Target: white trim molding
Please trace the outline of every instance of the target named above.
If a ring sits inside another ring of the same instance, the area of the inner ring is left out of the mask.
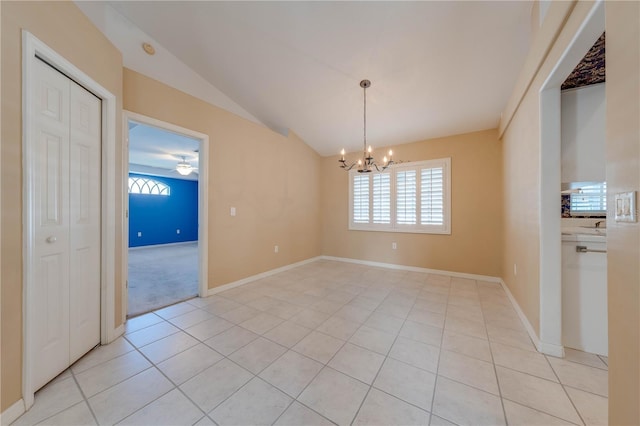
[[[549,355],[562,358],[564,357],[564,348],[563,346],[545,343],[540,340],[531,324],[518,303],[503,280],[500,278],[500,283],[525,328],[536,348],[540,352]]]
[[[207,296],[209,296],[228,290],[238,287],[251,282],[277,274],[289,270],[315,261],[320,260],[324,256],[318,256],[294,263],[270,270],[251,276],[229,283],[209,289],[208,290]]]
[[[539,336],[536,346],[539,351],[550,355],[562,357],[564,353],[562,327],[561,235],[560,200],[557,195],[561,177],[561,84],[605,30],[605,5],[602,0],[598,0],[593,3],[585,4],[589,11],[568,45],[542,85],[539,94],[540,129],[539,150],[539,222],[539,290],[540,303],[539,316]]]
[[[379,262],[362,260],[358,259],[338,257],[328,256],[321,256],[320,259],[327,260],[344,262],[391,269],[411,271],[442,275],[446,275],[458,278],[464,278],[489,282],[500,283],[501,279],[497,277],[475,274],[456,272],[417,267]]]
[[[23,42],[22,69],[23,165],[23,324],[23,350],[22,383],[23,405],[27,409],[33,405],[35,391],[32,384],[32,341],[34,321],[31,305],[34,289],[33,278],[33,233],[34,228],[33,217],[34,201],[31,189],[34,185],[32,174],[30,170],[33,156],[33,147],[31,129],[32,118],[29,112],[35,61],[39,58],[53,66],[86,88],[102,101],[102,186],[101,191],[102,215],[101,240],[101,312],[100,339],[102,344],[108,344],[118,336],[115,326],[115,292],[116,218],[119,214],[116,210],[116,127],[117,98],[93,79],[26,30],[22,31]]]
[[[20,399],[5,410],[4,412],[0,413],[0,425],[4,426],[13,423],[17,419],[26,412],[25,407],[24,400]]]

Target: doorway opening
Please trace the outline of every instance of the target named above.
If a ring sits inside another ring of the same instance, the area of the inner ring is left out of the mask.
[[[126,124],[128,146],[127,153],[128,169],[126,179],[128,189],[126,202],[127,222],[125,237],[127,289],[127,317],[132,317],[171,305],[198,296],[206,296],[206,233],[202,232],[206,218],[206,161],[199,161],[206,156],[207,136],[135,114],[127,113]]]
[[[605,31],[605,11],[604,2],[600,1],[594,3],[586,20],[552,71],[540,90],[540,209],[540,352],[563,358],[565,342],[563,338],[563,305],[562,224],[561,220],[562,204],[561,190],[562,174],[562,103],[561,86],[574,69]]]

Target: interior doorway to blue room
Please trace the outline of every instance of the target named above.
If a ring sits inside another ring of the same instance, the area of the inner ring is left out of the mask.
[[[203,143],[202,139],[176,131],[150,124],[144,120],[128,118],[127,122],[128,134],[128,211],[127,280],[127,316],[132,317],[201,295],[201,246],[199,237],[201,179],[200,156]]]

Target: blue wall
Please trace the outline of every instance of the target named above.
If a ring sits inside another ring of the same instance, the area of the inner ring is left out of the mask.
[[[145,176],[131,173],[130,177],[139,177],[150,178],[167,184],[170,188],[170,196],[139,194],[129,194],[129,247],[152,245],[191,241],[198,241],[198,182],[185,180],[151,176]],[[141,237],[137,237],[139,232],[143,233]],[[180,229],[180,235],[175,231]]]

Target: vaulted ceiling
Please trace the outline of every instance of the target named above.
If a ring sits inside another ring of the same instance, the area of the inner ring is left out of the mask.
[[[529,48],[531,2],[444,1],[443,2],[240,2],[127,1],[108,3],[129,21],[268,127],[281,132],[294,131],[321,155],[335,154],[344,146],[349,152],[362,147],[363,113],[361,79],[373,81],[367,92],[367,139],[374,147],[402,143],[496,127]]]

